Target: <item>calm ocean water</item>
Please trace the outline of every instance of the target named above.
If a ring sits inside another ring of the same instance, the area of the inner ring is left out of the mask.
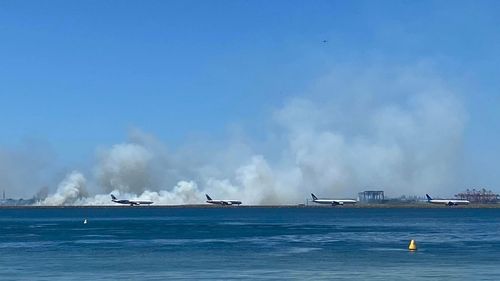
[[[187,280],[214,279],[266,280],[270,279],[321,280],[448,280],[452,279],[471,280],[500,280],[500,209],[468,209],[456,208],[434,209],[360,209],[338,208],[146,208],[0,209],[0,280],[154,280],[183,279]],[[410,238],[418,242],[418,252],[409,252],[407,248]],[[84,217],[88,219],[88,224],[83,224]]]

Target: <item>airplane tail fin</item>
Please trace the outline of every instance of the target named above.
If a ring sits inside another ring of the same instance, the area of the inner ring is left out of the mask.
[[[117,199],[112,193],[111,196],[112,200],[116,200]]]
[[[312,192],[311,195],[313,199],[313,200],[317,200],[318,199]]]
[[[207,194],[206,195],[207,200],[211,200],[210,201],[212,200],[210,196]]]
[[[432,200],[432,199],[427,193],[426,196],[428,201]]]

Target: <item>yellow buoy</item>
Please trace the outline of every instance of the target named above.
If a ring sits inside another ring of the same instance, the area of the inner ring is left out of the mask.
[[[415,251],[417,250],[417,246],[415,240],[412,239],[409,244],[408,249],[411,251]]]

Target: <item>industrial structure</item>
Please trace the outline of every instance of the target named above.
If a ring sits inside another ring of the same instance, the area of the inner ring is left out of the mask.
[[[467,200],[471,202],[471,203],[484,204],[491,204],[498,203],[500,200],[500,195],[495,193],[490,190],[485,190],[487,189],[483,188],[479,190],[473,189],[472,190],[468,189],[465,191],[455,195],[455,197],[460,199],[463,200]]]
[[[23,206],[32,205],[37,202],[36,198],[35,197],[30,199],[18,199],[6,198],[5,191],[4,189],[2,193],[2,197],[0,200],[0,206]]]
[[[385,191],[364,191],[358,193],[358,202],[363,203],[383,203],[385,199],[384,192]]]

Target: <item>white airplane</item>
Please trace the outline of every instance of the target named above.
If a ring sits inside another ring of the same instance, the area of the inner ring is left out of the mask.
[[[466,200],[448,199],[433,199],[427,194],[426,193],[427,201],[428,203],[435,204],[441,204],[449,206],[466,205],[470,204],[470,201]]]
[[[206,196],[207,200],[206,202],[211,204],[228,205],[238,205],[238,206],[243,203],[242,202],[237,200],[213,200],[207,193]]]
[[[122,199],[117,199],[112,193],[111,195],[112,201],[119,204],[126,204],[132,206],[137,205],[135,206],[142,205],[149,205],[154,203],[151,201],[132,200]]]
[[[312,202],[320,204],[329,204],[333,206],[337,205],[352,204],[356,204],[357,202],[356,200],[350,199],[320,199],[317,197],[312,193],[311,192],[312,200],[313,198]]]

